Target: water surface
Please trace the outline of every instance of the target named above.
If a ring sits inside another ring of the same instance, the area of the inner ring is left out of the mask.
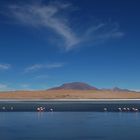
[[[3,140],[130,140],[134,139],[135,140],[139,140],[140,138],[140,113],[124,112],[1,112],[0,115],[0,139]]]

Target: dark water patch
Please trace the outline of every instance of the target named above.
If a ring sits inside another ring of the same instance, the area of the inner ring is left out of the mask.
[[[41,111],[37,109],[42,107],[43,111],[49,112],[56,111],[54,112],[61,111],[59,112],[68,111],[72,111],[79,112],[86,111],[84,112],[92,111],[101,112],[105,111],[112,112],[117,112],[121,111],[126,112],[133,112],[140,111],[140,101],[19,101],[21,102],[15,101],[0,101],[0,111],[8,111],[12,112],[19,111],[27,112],[36,111]]]

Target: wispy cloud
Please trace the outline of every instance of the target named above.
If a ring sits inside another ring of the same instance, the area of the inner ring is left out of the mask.
[[[23,88],[29,88],[31,86],[28,84],[24,84],[26,83],[19,85]]]
[[[29,24],[33,26],[36,26],[50,28],[52,29],[58,34],[65,40],[65,44],[66,48],[64,49],[67,49],[74,45],[76,45],[79,41],[75,34],[72,30],[67,24],[66,20],[64,17],[60,17],[58,16],[60,12],[67,9],[68,6],[69,8],[69,4],[65,4],[53,3],[55,4],[41,5],[42,4],[35,5],[37,4],[20,6],[18,5],[10,6],[10,8],[14,17],[22,23],[27,24]]]
[[[20,85],[19,83],[17,90],[28,91],[33,91],[37,89],[33,88],[34,86],[34,85],[30,83],[21,83]]]
[[[45,66],[49,69],[58,68],[59,68],[63,66],[65,64],[59,63],[52,63],[54,64],[49,64]]]
[[[80,33],[71,26],[69,24],[72,20],[71,21],[72,16],[65,16],[60,13],[66,12],[67,14],[67,9],[73,9],[73,7],[71,4],[55,2],[55,3],[44,4],[40,3],[21,5],[11,5],[10,7],[10,11],[13,16],[16,20],[20,21],[20,23],[37,27],[49,28],[56,32],[63,40],[64,41],[60,40],[60,42],[64,42],[63,43],[62,47],[67,51],[74,49],[78,46],[82,46],[84,44],[82,43],[90,42],[93,46],[95,41],[99,41],[97,42],[103,41],[114,38],[119,38],[121,37],[125,34],[119,30],[119,26],[118,26],[114,24],[104,23],[100,23],[96,24],[92,23],[92,26],[87,28],[81,32],[80,30]],[[76,22],[71,24],[76,25]],[[75,27],[78,28],[80,27]],[[41,66],[36,66],[39,67]]]
[[[37,71],[43,69],[50,69],[63,67],[64,64],[60,63],[54,63],[50,64],[35,64],[25,68],[24,72],[26,73],[31,72]]]
[[[9,64],[0,64],[0,70],[7,70],[11,68],[11,65]]]
[[[7,89],[8,86],[5,84],[0,83],[0,89]]]
[[[120,38],[124,36],[124,34],[121,30],[120,32],[119,25],[118,23],[105,22],[107,23],[99,23],[88,28],[88,30],[86,30],[84,37],[83,35],[84,39],[83,38],[84,42],[90,42],[90,43],[92,42],[93,46],[95,42],[100,43],[107,40],[111,39],[115,39]]]
[[[39,75],[34,78],[35,79],[48,79],[49,77],[50,76],[43,74],[45,75]]]
[[[1,83],[0,84],[0,91],[12,91],[15,90],[8,85],[10,84]]]
[[[130,89],[131,91],[140,92],[140,89]]]
[[[31,72],[32,71],[36,71],[43,68],[46,68],[46,65],[40,64],[35,64],[26,68],[25,69],[25,73]]]

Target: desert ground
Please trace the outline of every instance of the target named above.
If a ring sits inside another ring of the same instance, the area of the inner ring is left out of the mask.
[[[0,99],[140,99],[140,92],[131,92],[119,91],[101,90],[68,90],[46,90],[44,91],[18,91],[4,92],[0,92]]]

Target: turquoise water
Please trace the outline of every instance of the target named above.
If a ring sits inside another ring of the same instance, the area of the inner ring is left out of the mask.
[[[33,112],[1,112],[0,115],[0,140],[130,140],[134,139],[135,140],[139,140],[140,138],[140,113],[138,113],[110,112],[39,112],[41,113]]]

